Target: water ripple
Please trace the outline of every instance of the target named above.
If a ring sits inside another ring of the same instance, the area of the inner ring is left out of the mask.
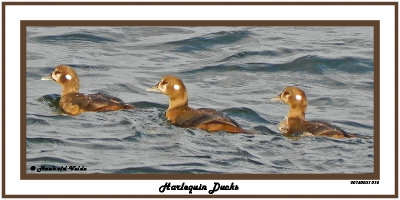
[[[46,162],[55,163],[53,162],[60,163],[70,163],[70,161],[63,159],[55,157],[37,157],[33,158],[27,158],[27,161],[36,162]]]
[[[33,38],[36,42],[48,44],[48,43],[53,44],[65,44],[71,42],[82,42],[101,43],[112,42],[116,42],[116,40],[87,33],[72,33],[68,34],[56,35],[42,36]]]
[[[280,52],[276,51],[266,50],[264,51],[247,51],[235,53],[236,54],[227,57],[219,61],[219,62],[223,62],[235,59],[242,59],[253,56],[276,56],[280,54]]]
[[[250,119],[255,122],[264,123],[268,123],[270,124],[271,122],[263,118],[255,111],[249,108],[243,107],[238,108],[234,107],[236,108],[230,108],[222,110],[222,112],[227,113],[231,116],[235,116],[243,118]]]
[[[162,169],[155,167],[133,167],[129,168],[126,168],[117,170],[113,170],[112,173],[123,174],[180,174],[184,173],[189,174],[211,174],[216,172],[200,169],[195,168],[193,169],[178,169],[174,170],[166,169]]]
[[[27,117],[26,120],[26,124],[29,125],[50,125],[50,123],[45,120],[41,119],[31,118]]]
[[[62,140],[54,138],[28,138],[26,139],[28,143],[49,143],[62,145],[67,144]]]
[[[49,95],[40,96],[42,97],[38,98],[38,101],[44,104],[46,104],[50,107],[52,108],[59,109],[59,102],[61,98],[61,95],[55,94],[47,94]]]
[[[204,51],[214,46],[219,45],[231,44],[239,41],[249,36],[251,33],[247,31],[222,31],[203,36],[187,39],[176,41],[166,43],[166,44],[175,45],[178,47],[174,51],[181,52]]]
[[[262,63],[249,63],[233,65],[221,64],[220,65],[204,66],[203,68],[187,70],[180,73],[187,74],[197,73],[226,72],[234,71],[253,72],[266,72],[264,73],[273,72],[304,72],[312,74],[324,74],[326,69],[330,69],[336,71],[351,73],[355,73],[357,74],[371,72],[373,71],[373,61],[359,58],[347,57],[334,59],[324,58],[316,56],[311,55],[301,57],[289,62],[285,63],[278,64]]]

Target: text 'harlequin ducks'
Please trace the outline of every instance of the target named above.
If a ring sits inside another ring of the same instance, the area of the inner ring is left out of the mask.
[[[323,136],[337,138],[342,138],[355,137],[355,134],[351,134],[347,133],[339,128],[329,124],[329,123],[317,121],[307,121],[305,118],[305,113],[308,105],[307,98],[303,90],[293,86],[290,86],[285,88],[283,92],[271,100],[276,100],[287,103],[290,106],[288,114],[283,121],[279,123],[278,127],[281,132],[288,135],[300,133],[307,135],[311,134],[317,136]]]
[[[58,83],[62,86],[62,93],[61,98],[59,104],[63,111],[70,115],[78,115],[84,112],[91,111],[113,111],[123,109],[133,109],[134,107],[128,104],[125,104],[121,99],[104,94],[100,93],[92,94],[85,94],[79,93],[79,79],[74,69],[69,66],[63,65],[58,65],[55,69],[50,75],[41,79],[42,80],[53,80]]]
[[[166,118],[172,123],[178,126],[188,128],[197,128],[212,132],[221,130],[226,131],[232,133],[250,133],[252,132],[243,129],[233,120],[225,116],[221,113],[213,109],[207,108],[193,109],[188,106],[188,96],[185,85],[183,84],[182,80],[174,76],[166,75],[162,79],[158,84],[151,88],[146,90],[151,91],[161,92],[169,97],[169,105],[168,109],[166,113]]]

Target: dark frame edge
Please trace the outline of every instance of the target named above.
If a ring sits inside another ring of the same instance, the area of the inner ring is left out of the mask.
[[[26,83],[26,33],[27,27],[24,22],[25,21],[20,21],[20,76],[20,129],[20,133],[21,138],[20,143],[20,179],[23,180],[27,173],[26,174]]]
[[[394,198],[398,198],[398,171],[398,2],[393,2],[395,3],[394,8],[395,6],[395,189],[395,193]]]
[[[47,20],[21,20],[21,37],[25,37],[22,31],[26,30],[26,26],[50,26],[54,25],[63,26],[90,25],[114,26],[119,25],[140,25],[155,26],[159,25],[186,26],[191,26],[195,25],[207,26],[211,23],[215,26],[227,26],[226,23],[233,24],[237,26],[245,25],[262,26],[270,26],[281,25],[282,21],[287,26],[318,26],[322,24],[326,26],[369,26],[374,28],[374,82],[379,85],[379,59],[380,45],[379,41],[380,23],[378,20],[355,20],[351,21],[339,20],[297,20],[275,21],[263,20],[239,21],[239,25],[237,20],[228,20],[212,21],[208,20],[198,21],[194,20],[187,21],[183,20],[159,21],[129,21],[111,21],[97,20],[79,21],[75,20],[61,21],[57,20],[53,21]],[[94,180],[98,179],[117,180],[157,180],[161,179],[176,180],[187,179],[206,180],[210,180],[210,174],[133,174],[129,175],[105,174],[26,174],[26,154],[22,154],[22,152],[26,152],[26,147],[21,146],[21,174],[21,179],[26,180]],[[379,156],[374,156],[374,172],[370,174],[274,174],[221,174],[211,175],[212,179],[225,180],[229,180],[233,179],[240,180],[355,180],[359,179],[368,180],[376,180],[380,179],[380,160]],[[21,68],[21,145],[26,144],[26,127],[22,125],[25,119],[22,115],[25,114],[26,105],[22,101],[25,100],[26,92],[22,85],[26,85],[22,81],[26,79],[26,75],[23,71],[27,70],[23,58],[25,55],[21,55]],[[375,144],[374,155],[379,155],[379,99],[379,87],[376,87],[374,94],[374,111],[376,112],[374,116],[374,140]],[[26,38],[21,38],[21,53],[26,52],[26,44]]]
[[[6,190],[5,183],[5,9],[6,3],[2,1],[2,197],[4,198],[6,197],[5,190]]]
[[[5,195],[4,198],[396,198],[396,195]]]
[[[379,20],[23,20],[27,26],[259,26],[264,25],[267,21],[269,26],[294,26],[294,21],[302,24],[297,26],[371,26],[372,22]]]
[[[239,5],[237,6],[244,5],[305,5],[303,6],[312,5],[394,5],[395,2],[339,2],[333,2],[335,1],[329,2],[292,2],[291,1],[285,2],[255,2],[251,1],[247,2],[172,2],[174,1],[168,2],[159,1],[157,2],[144,2],[146,1],[138,2],[93,2],[83,1],[81,2],[4,2],[8,5],[61,5],[59,6],[66,5],[102,5],[100,6],[109,5],[195,5],[193,6],[200,5]]]
[[[118,197],[122,198],[135,197],[156,198],[160,197],[179,198],[184,198],[191,197],[198,198],[209,197],[220,198],[235,197],[237,198],[242,196],[230,195],[213,196],[203,195],[149,195],[145,196],[135,195],[107,195],[103,196],[99,195],[38,195],[33,196],[31,195],[9,195],[5,194],[5,115],[5,29],[5,5],[54,5],[54,3],[48,2],[41,2],[44,4],[39,4],[32,2],[2,2],[2,33],[2,89],[2,156],[2,198],[25,198],[27,197],[34,198],[89,198],[93,197],[100,198]],[[299,5],[338,5],[336,4],[345,5],[395,5],[395,73],[395,110],[395,137],[396,141],[395,150],[395,195],[351,195],[345,197],[356,198],[376,198],[380,197],[389,198],[398,198],[398,147],[397,143],[398,139],[398,83],[398,21],[398,2],[355,2],[351,3],[347,2],[339,2],[332,4],[335,2],[327,2],[323,3],[314,2],[312,3],[304,3]],[[123,2],[115,2],[124,5],[161,5],[182,5],[182,2],[174,2],[177,4],[164,4],[168,2],[153,2],[150,4],[127,4]],[[298,198],[344,197],[342,195],[300,195]],[[268,196],[262,195],[253,195],[252,197],[257,198],[270,197],[281,198],[294,197],[290,195],[280,196],[272,195]],[[254,3],[254,5],[274,5],[273,3],[261,4],[258,2],[251,2],[243,4],[244,5]],[[76,5],[76,3],[71,2],[66,4],[63,2],[55,5]],[[99,5],[95,2],[86,2],[86,5]],[[290,2],[285,2],[285,5],[294,5]],[[106,5],[115,5],[115,3],[111,4],[103,4]],[[221,5],[219,4],[211,4],[214,5]],[[243,5],[241,4],[233,4],[236,5]]]
[[[381,154],[380,153],[380,66],[380,21],[377,21],[374,25],[374,174],[378,175],[377,176],[377,179],[380,179],[380,156],[376,156]]]

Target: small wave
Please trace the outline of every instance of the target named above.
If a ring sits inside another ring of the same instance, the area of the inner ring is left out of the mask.
[[[325,73],[325,69],[330,69],[343,72],[352,73],[365,73],[373,71],[373,61],[365,59],[356,58],[348,57],[333,59],[324,58],[316,56],[303,56],[292,61],[285,63],[280,64],[260,63],[248,63],[236,65],[228,65],[224,64],[209,66],[205,66],[199,69],[195,69],[181,72],[185,74],[199,73],[222,72],[238,71],[253,72],[279,72],[283,71],[298,72],[296,71],[303,72],[314,74],[321,74]]]
[[[74,119],[70,116],[65,114],[64,115],[61,109],[59,108],[57,108],[56,115],[46,115],[30,113],[27,113],[27,116],[33,116],[37,117],[50,119],[63,120]]]
[[[240,155],[241,158],[245,157],[248,158],[255,158],[259,159],[258,157],[245,150],[240,148],[236,148],[237,152],[237,153],[234,154],[239,155]]]
[[[260,69],[255,69],[253,65],[252,67],[252,64],[246,65],[226,65],[222,64],[220,65],[206,66],[198,69],[188,70],[181,72],[183,74],[190,74],[203,73],[207,73],[211,72],[211,73],[215,72],[220,73],[234,71],[251,71],[258,70],[263,71],[263,69],[259,68]]]
[[[113,66],[97,65],[91,65],[75,64],[71,64],[68,66],[70,66],[76,69],[94,70],[97,71],[108,71],[113,68]]]
[[[178,157],[187,158],[191,158],[206,159],[210,159],[213,157],[209,156],[195,155],[191,156],[180,156]]]
[[[227,113],[231,116],[237,116],[246,119],[250,121],[261,123],[266,123],[271,124],[273,123],[261,117],[258,113],[253,110],[249,108],[244,107],[238,108],[234,107],[236,108],[230,108],[222,110],[222,112]]]
[[[337,120],[332,122],[344,124],[355,127],[359,127],[369,129],[373,129],[373,126],[371,126],[359,123],[352,121],[345,121]]]
[[[286,167],[289,166],[294,166],[292,162],[290,160],[286,159],[282,160],[275,160],[271,162],[275,165]]]
[[[116,145],[108,144],[101,144],[93,143],[93,141],[91,140],[87,141],[87,143],[80,143],[86,141],[82,141],[76,140],[77,143],[70,143],[70,146],[73,146],[82,148],[92,150],[126,150],[126,148],[122,145],[117,145],[121,143],[116,144]],[[111,140],[107,140],[107,142],[111,142],[115,143],[115,142]],[[104,142],[104,140],[103,140],[99,142]]]
[[[267,56],[269,57],[274,56],[278,56],[280,53],[276,51],[271,51],[268,50],[264,51],[247,51],[236,53],[233,55],[227,57],[219,61],[219,62],[223,62],[235,59],[242,59],[253,56]]]
[[[113,42],[117,42],[114,40],[109,38],[97,36],[92,34],[86,33],[72,33],[70,34],[54,35],[46,36],[42,36],[33,38],[34,41],[41,43],[61,44],[65,44],[71,42],[85,42],[100,43]]]
[[[140,101],[138,102],[134,102],[130,104],[134,106],[137,108],[154,108],[163,109],[167,109],[168,107],[167,105],[150,102],[144,101]]]
[[[119,91],[124,91],[132,93],[138,93],[138,91],[133,89],[129,84],[118,83],[117,85],[116,83],[116,89],[117,87]]]
[[[318,106],[329,106],[340,107],[344,107],[348,105],[349,104],[349,100],[344,98],[335,98],[335,99],[328,97],[320,97],[322,98],[313,99],[309,100],[309,105]]]
[[[178,144],[173,144],[175,145],[161,146],[155,146],[151,148],[157,151],[164,152],[172,152],[180,148],[180,145]]]
[[[333,165],[336,166],[344,165],[342,164],[346,161],[343,159],[329,159],[322,164],[326,165],[331,166]]]
[[[272,142],[279,141],[283,141],[283,137],[276,136],[272,138],[271,141]]]
[[[85,142],[99,141],[114,142],[120,142],[121,140],[117,138],[67,138],[67,140]]]
[[[33,72],[27,72],[26,75],[27,78],[32,78],[37,80],[43,77],[44,75],[45,74],[41,74]]]
[[[183,163],[167,164],[161,165],[159,166],[172,167],[185,167],[189,166],[196,167],[206,167],[208,166],[202,163],[194,162],[190,162],[188,163]]]
[[[26,57],[27,55],[26,59],[30,61],[37,60],[46,59],[46,57],[42,55],[41,54],[36,52],[32,52],[28,51]]]
[[[254,130],[261,132],[261,133],[275,135],[280,136],[282,135],[278,132],[276,132],[265,126],[257,126],[253,128],[255,129]],[[277,137],[281,140],[282,140],[282,137]]]
[[[318,147],[310,149],[313,151],[317,151],[329,153],[329,152],[336,151],[348,152],[348,149],[341,146],[335,145],[330,145],[332,146]],[[323,139],[325,139],[324,137]]]
[[[282,64],[275,65],[274,68],[279,68],[279,71],[289,70],[294,71],[305,71],[313,73],[320,74],[324,73],[324,68],[325,68],[351,73],[364,73],[373,71],[373,61],[365,59],[350,57],[345,57],[332,59],[319,57],[320,56],[308,55],[310,56],[305,56],[298,58],[291,62]]]
[[[315,99],[310,99],[309,102],[310,105],[317,106],[330,105],[333,101],[333,99],[328,97],[323,97]]]
[[[222,32],[218,32],[199,37],[196,37],[188,39],[175,41],[166,43],[167,44],[173,45],[177,45],[178,47],[174,51],[181,52],[200,51],[208,49],[214,46],[219,45],[231,44],[239,41],[247,37],[251,34],[249,31],[220,31]]]
[[[230,158],[232,159],[216,161],[213,163],[216,163],[222,166],[231,166],[237,163],[241,163],[246,162],[249,164],[252,164],[258,166],[264,166],[265,164],[254,159],[246,158]]]
[[[67,143],[62,140],[53,138],[26,138],[28,144],[29,143],[48,143],[60,145],[64,145]]]
[[[38,98],[38,101],[44,104],[47,104],[49,107],[57,109],[61,109],[59,107],[59,102],[61,98],[61,95],[55,94],[47,94],[49,95],[40,96],[42,97]]]
[[[115,170],[111,173],[124,174],[207,174],[216,173],[211,171],[200,169],[193,169],[171,170],[161,169],[153,167],[132,167],[130,168],[126,168],[118,170]]]
[[[131,136],[125,137],[122,139],[123,141],[132,142],[137,142],[141,140],[143,134],[136,134]]]
[[[70,161],[64,159],[53,157],[37,157],[35,158],[28,158],[25,160],[32,162],[38,161],[42,162],[59,163],[70,163]]]
[[[29,125],[50,125],[50,123],[46,121],[47,120],[33,118],[27,117],[26,120],[26,124]]]
[[[279,48],[279,50],[273,51],[273,50],[253,51],[246,51],[238,52],[232,55],[222,59],[217,62],[224,62],[232,60],[236,60],[245,59],[251,57],[259,56],[262,57],[279,57],[291,55],[295,53],[296,52],[303,52],[308,50],[299,49]]]

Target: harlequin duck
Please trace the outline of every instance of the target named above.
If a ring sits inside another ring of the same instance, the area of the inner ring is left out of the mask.
[[[219,112],[213,109],[207,108],[193,109],[188,106],[188,94],[186,88],[181,79],[177,77],[170,75],[165,75],[162,79],[158,84],[151,88],[146,89],[149,91],[161,92],[169,97],[169,105],[168,109],[166,113],[166,118],[172,123],[177,126],[187,128],[197,128],[211,132],[223,130],[232,133],[252,133],[252,132],[242,129],[235,121],[231,119]]]
[[[87,94],[79,93],[79,80],[78,76],[73,68],[69,66],[63,65],[58,65],[52,73],[48,76],[41,79],[42,80],[53,80],[58,83],[62,86],[62,93],[61,98],[59,104],[63,111],[70,115],[78,115],[84,112],[91,111],[113,111],[121,109],[133,109],[134,107],[128,104],[125,104],[121,99],[104,94],[100,93],[92,94]]]
[[[300,133],[304,135],[310,135],[330,137],[337,138],[343,138],[356,137],[356,135],[348,133],[337,127],[325,122],[317,121],[306,121],[305,114],[308,103],[307,102],[307,98],[303,90],[293,86],[290,86],[285,88],[283,92],[271,100],[276,100],[287,103],[290,106],[288,114],[283,121],[279,123],[278,127],[281,132],[287,135],[290,135]]]

